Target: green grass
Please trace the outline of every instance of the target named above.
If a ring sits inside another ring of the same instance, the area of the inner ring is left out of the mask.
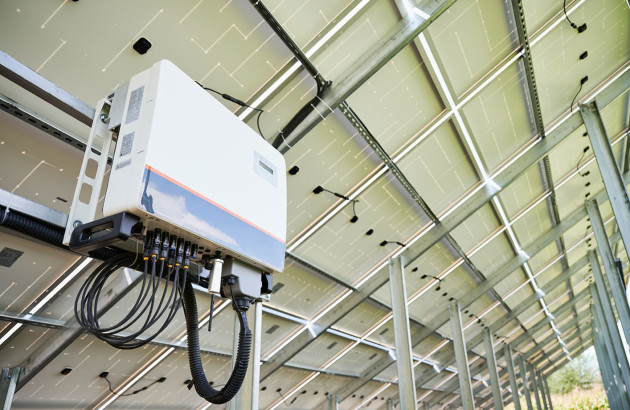
[[[595,384],[592,389],[584,390],[577,388],[569,393],[563,395],[557,394],[552,394],[551,397],[554,410],[590,410],[609,409],[608,400],[602,386],[598,384]],[[527,409],[525,398],[521,397],[521,409]],[[513,410],[515,405],[509,404],[506,408],[506,410]],[[536,406],[535,398],[532,395],[532,403]]]
[[[554,407],[554,410],[574,410],[609,409],[608,400],[602,385],[595,385],[592,389],[586,390],[576,389],[569,393],[564,395],[552,395],[552,403]]]

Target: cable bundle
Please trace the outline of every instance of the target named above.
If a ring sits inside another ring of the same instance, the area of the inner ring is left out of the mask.
[[[131,254],[125,254],[111,258],[95,269],[82,286],[75,301],[75,316],[80,325],[98,338],[119,349],[132,349],[145,345],[152,340],[172,322],[182,301],[183,293],[187,278],[187,269],[181,269],[180,266],[169,267],[164,259],[144,257],[144,273],[140,290],[138,297],[127,315],[116,324],[106,327],[100,327],[98,311],[98,299],[108,278],[120,268],[137,265],[137,255]],[[150,329],[161,321],[161,326],[146,338],[136,339],[141,335],[149,333]],[[140,329],[127,333],[122,333],[137,323],[141,323]],[[160,279],[166,279],[160,292]]]
[[[188,337],[188,353],[192,379],[189,388],[194,385],[198,394],[211,403],[222,404],[232,399],[239,391],[247,371],[252,339],[252,335],[247,323],[246,314],[250,301],[247,297],[235,297],[232,291],[232,285],[236,283],[236,277],[230,276],[225,280],[229,287],[234,309],[238,314],[241,326],[238,349],[235,366],[228,381],[220,391],[214,389],[208,382],[203,369],[200,355],[197,305],[192,283],[188,278],[188,269],[191,258],[197,258],[197,246],[160,230],[147,231],[143,257],[144,263],[138,260],[138,255],[130,253],[115,256],[102,263],[87,279],[80,289],[75,302],[75,317],[80,325],[101,340],[119,349],[134,349],[150,342],[171,323],[180,305],[184,308]],[[141,287],[137,299],[126,316],[117,323],[108,327],[101,327],[99,322],[98,301],[104,286],[110,276],[121,268],[128,267],[139,270],[143,264],[144,270]],[[142,323],[138,330],[131,332],[126,330],[137,323]],[[146,333],[150,336],[138,338]]]

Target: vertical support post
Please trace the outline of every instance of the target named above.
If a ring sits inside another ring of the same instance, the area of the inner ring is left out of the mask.
[[[614,330],[611,330],[606,320],[604,311],[602,309],[601,300],[595,286],[591,283],[590,288],[592,296],[595,322],[597,326],[601,331],[602,341],[605,347],[615,381],[614,389],[619,391],[620,400],[626,409],[630,408],[630,403],[628,393],[621,368],[622,367],[618,355],[618,348],[613,340],[613,334]],[[622,353],[625,354],[622,347]]]
[[[529,389],[529,385],[524,358],[521,354],[519,357],[519,367],[523,389],[523,395],[525,396],[528,410],[533,410],[533,406],[531,398],[531,394]]]
[[[232,410],[258,410],[260,371],[260,361],[262,333],[262,300],[257,300],[252,302],[247,313],[247,320],[252,332],[252,346],[246,375],[240,390],[234,398],[227,404],[226,408]],[[235,313],[235,326],[234,330],[235,336],[234,349],[232,363],[233,367],[237,353],[238,345],[238,334],[240,330],[240,323]]]
[[[22,367],[15,367],[11,368],[3,368],[0,377],[0,403],[2,406],[2,410],[10,410],[17,384],[22,371]]]
[[[599,265],[596,252],[591,250],[587,253],[595,281],[595,286],[590,285],[594,303],[601,309],[602,315],[605,322],[603,325],[608,330],[609,342],[612,346],[620,369],[623,383],[627,392],[630,385],[630,369],[626,355],[622,339],[615,319],[615,315],[609,298],[607,288],[602,274]]]
[[[386,409],[389,410],[394,410],[393,401],[390,397],[386,402]]]
[[[547,402],[547,398],[544,386],[539,370],[535,368],[533,368],[535,377],[536,377],[536,383],[541,396],[542,401],[544,409],[547,410],[549,409]]]
[[[532,388],[533,390],[536,403],[537,409],[542,410],[543,408],[541,402],[538,388],[535,375],[534,367],[530,364],[529,367],[529,373],[530,375]]]
[[[595,308],[591,306],[592,315],[594,319],[593,324],[594,329],[593,334],[595,349],[605,388],[611,408],[623,408],[621,393],[616,385],[614,373],[604,341],[605,337],[597,318]]]
[[[486,361],[488,368],[494,402],[494,408],[498,410],[503,410],[503,402],[501,392],[501,388],[497,368],[496,360],[492,335],[489,328],[485,328],[483,332],[484,346],[486,353]]]
[[[593,102],[586,105],[580,105],[580,111],[584,121],[595,156],[618,226],[626,251],[630,256],[630,199],[618,165],[616,160],[600,114],[596,103]]]
[[[512,353],[512,351],[509,345],[504,345],[504,357],[506,361],[512,397],[512,402],[513,400],[515,410],[521,410],[517,381]]]
[[[624,333],[626,341],[630,342],[630,309],[626,295],[624,285],[621,279],[616,266],[610,245],[599,209],[595,200],[585,202],[598,247],[610,286],[611,291]],[[620,229],[622,229],[620,220],[617,220]],[[623,229],[629,228],[625,226]]]
[[[400,401],[402,408],[416,408],[416,402],[415,378],[413,369],[408,307],[404,273],[404,264],[401,256],[389,259],[389,269],[391,296],[396,350],[396,361],[398,373],[398,384]]]
[[[617,394],[613,394],[611,390],[612,383],[610,374],[606,364],[603,358],[599,341],[599,336],[598,334],[599,330],[594,323],[592,324],[593,330],[593,343],[600,371],[602,378],[603,386],[607,395],[610,407],[617,408],[618,406],[616,399]]]
[[[339,410],[339,406],[340,396],[337,394],[329,394],[328,397],[329,406],[329,410]],[[387,399],[387,408],[390,409],[391,399]]]
[[[543,385],[544,385],[544,389],[546,393],[547,397],[548,405],[550,410],[553,410],[553,407],[551,399],[549,387],[547,378],[543,376],[541,372],[539,372],[539,376],[541,380]]]
[[[473,396],[470,373],[468,364],[467,353],[461,320],[459,303],[455,302],[449,304],[449,309],[451,328],[453,336],[454,349],[458,371],[458,377],[460,386],[462,406],[466,410],[474,410],[474,405]]]

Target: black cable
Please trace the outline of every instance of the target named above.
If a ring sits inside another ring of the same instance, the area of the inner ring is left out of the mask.
[[[580,176],[586,176],[586,174],[582,175],[584,174],[579,173],[580,164],[584,157],[586,152],[588,151],[589,147],[587,146],[583,151],[583,152],[578,161],[576,167],[576,173],[577,171]]]
[[[110,326],[101,326],[99,319],[99,300],[101,292],[109,277],[123,267],[133,266],[136,260],[136,254],[129,253],[114,257],[104,262],[93,271],[81,287],[75,301],[75,316],[80,325],[101,340],[120,349],[132,349],[145,345],[152,340],[172,322],[183,299],[183,290],[187,282],[187,269],[181,269],[177,266],[173,269],[165,269],[165,261],[153,257],[144,259],[144,272],[138,297],[129,311],[121,320]],[[141,323],[138,329],[126,335],[121,334],[133,325],[137,325]],[[163,321],[157,330],[152,328],[161,320]],[[147,333],[151,335],[145,338],[137,339],[142,335]],[[163,282],[161,294],[159,288]]]
[[[287,403],[285,398],[280,391],[277,391],[286,407],[289,407],[289,404]]]
[[[360,202],[357,200],[352,200],[352,205],[353,217],[357,217],[355,206],[357,202]]]
[[[197,84],[205,90],[212,92],[220,96],[225,99],[243,107],[246,107],[258,112],[257,118],[256,122],[259,133],[263,139],[266,139],[263,134],[261,130],[260,123],[260,117],[264,110],[249,105],[241,100],[234,97],[228,94],[220,92],[211,88],[207,87],[200,83],[196,81]]]
[[[108,384],[108,388],[111,393],[115,394],[119,397],[124,397],[131,396],[146,390],[163,379],[159,379],[154,381],[147,385],[130,393],[125,394],[121,394],[114,391],[111,383],[107,377],[108,376],[102,376],[101,378],[105,379]]]
[[[566,20],[570,23],[571,27],[575,29],[578,29],[577,25],[569,19],[568,15],[566,11],[566,0],[563,0],[563,9]]]
[[[261,115],[263,112],[263,110],[257,110],[258,112],[257,118],[256,123],[257,121],[257,126],[259,133],[260,134],[262,138],[266,140],[265,136],[264,135],[261,130],[260,123],[260,119]]]
[[[577,92],[573,98],[570,106],[571,112],[572,114],[573,112],[573,106],[577,97],[581,91],[583,86],[584,82],[581,81],[580,84],[579,88]]]
[[[232,373],[230,377],[222,389],[218,391],[211,386],[206,377],[203,368],[200,355],[197,305],[192,285],[189,281],[185,286],[183,299],[188,338],[188,350],[189,362],[192,378],[192,382],[197,392],[201,397],[214,404],[222,404],[232,399],[238,392],[244,380],[247,371],[252,339],[252,335],[248,326],[245,312],[240,310],[237,301],[233,297],[233,304],[240,322],[240,329],[237,355]]]
[[[334,192],[323,187],[319,185],[312,191],[314,194],[318,194],[322,192],[327,192],[333,194],[333,195],[342,199],[348,201],[352,202],[352,211],[353,215],[349,222],[356,223],[359,219],[356,213],[356,203],[360,201],[357,199],[352,199],[349,197],[340,193]]]

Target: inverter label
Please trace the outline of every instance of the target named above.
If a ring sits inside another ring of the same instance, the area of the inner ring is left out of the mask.
[[[144,86],[142,86],[132,91],[130,97],[129,102],[126,119],[126,124],[136,121],[139,117],[142,101]]]

